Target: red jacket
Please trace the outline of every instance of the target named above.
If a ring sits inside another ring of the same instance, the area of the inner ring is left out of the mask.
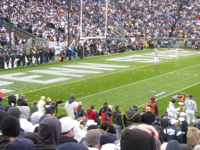
[[[94,120],[94,122],[97,117],[96,114],[92,109],[88,109],[87,112],[89,121],[90,120]]]

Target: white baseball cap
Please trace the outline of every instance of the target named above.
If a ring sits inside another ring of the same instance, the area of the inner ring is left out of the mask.
[[[64,117],[60,119],[59,120],[61,124],[61,133],[63,133],[67,132],[73,128],[74,126],[75,128],[75,122],[71,117],[65,116],[67,117]]]
[[[89,128],[90,125],[97,125],[97,123],[93,120],[88,120],[86,124]]]
[[[173,125],[179,121],[177,120],[171,120],[171,125]]]
[[[181,112],[180,115],[181,116],[186,116],[186,113],[185,112]]]

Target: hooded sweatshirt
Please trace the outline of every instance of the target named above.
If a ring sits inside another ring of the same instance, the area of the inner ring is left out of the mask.
[[[49,116],[51,117],[47,117],[41,121],[39,127],[38,140],[38,144],[36,146],[36,150],[55,150],[59,143],[59,141],[61,133],[61,124],[59,120],[55,117],[53,116]]]
[[[191,126],[187,134],[187,137],[189,145],[194,148],[195,146],[199,144],[200,138],[200,130],[197,129],[199,128]]]
[[[97,117],[96,114],[92,109],[88,109],[87,112],[89,121],[90,120],[94,120],[94,122]]]
[[[78,103],[75,99],[71,98],[65,103],[65,108],[68,115],[69,116],[73,119],[75,119],[75,115],[73,114],[75,114],[74,110],[78,105]]]
[[[20,109],[21,113],[20,126],[24,131],[25,133],[29,132],[33,132],[34,130],[33,124],[31,123],[27,120],[29,116],[30,112],[30,108],[27,106],[21,106]]]
[[[31,122],[33,125],[38,124],[39,124],[39,121],[42,115],[44,115],[44,113],[40,111],[36,111],[38,112],[34,112],[31,116],[30,119],[31,117]]]

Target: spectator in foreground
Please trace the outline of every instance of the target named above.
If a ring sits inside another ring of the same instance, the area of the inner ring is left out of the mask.
[[[166,150],[182,150],[182,148],[180,144],[180,142],[179,144],[176,140],[173,140],[169,141],[166,147]]]
[[[91,129],[93,130],[89,130],[86,135],[86,141],[83,142],[83,145],[87,146],[89,149],[94,150],[99,150],[100,146],[100,138],[102,134],[101,133],[98,129]]]
[[[134,150],[154,150],[158,149],[156,147],[155,140],[158,140],[158,134],[154,127],[147,125],[142,124],[138,126],[134,129],[126,129],[122,135],[120,143],[121,147],[121,150],[129,150],[134,148]]]
[[[29,132],[33,132],[34,130],[33,124],[32,123],[28,121],[28,119],[30,112],[30,108],[27,106],[21,106],[20,108],[21,114],[20,125],[22,129],[23,129],[25,133]]]
[[[191,126],[187,134],[188,143],[193,149],[196,145],[200,144],[199,140],[200,142],[200,130],[198,130],[197,125],[198,127],[198,122],[194,122],[193,125],[194,126]]]
[[[4,150],[35,150],[35,146],[33,142],[29,139],[23,138],[20,138],[16,139],[8,144],[6,145]]]
[[[38,140],[38,144],[36,144],[36,150],[55,150],[57,147],[58,146],[61,133],[61,124],[57,118],[53,116],[51,116],[44,118],[40,123],[39,127]]]
[[[4,117],[4,118],[1,123],[1,127],[2,133],[3,136],[1,136],[0,141],[1,141],[0,144],[0,150],[4,150],[5,145],[18,138],[18,136],[20,132],[20,124],[18,119],[12,116],[8,116]]]
[[[64,117],[60,119],[59,120],[61,124],[61,133],[62,133],[59,141],[59,145],[61,145],[65,143],[72,142],[77,143],[77,140],[74,139],[74,135],[75,121],[71,119],[73,118],[70,117]]]
[[[89,150],[87,147],[81,144],[77,143],[66,143],[62,145],[57,148],[56,150]]]
[[[3,98],[1,96],[0,99],[0,110],[3,110],[2,103],[3,102]]]
[[[18,107],[13,107],[9,108],[9,109],[7,113],[10,117],[11,116],[16,117],[19,121],[20,123],[21,117],[21,112]],[[24,134],[24,130],[20,127],[20,132],[18,138],[21,138],[23,135]]]
[[[177,140],[178,142],[182,142],[183,138],[183,136],[181,132],[181,131],[176,128],[178,121],[176,120],[171,120],[171,126],[168,127],[164,129],[163,134],[163,140],[169,142],[171,140]]]
[[[114,143],[117,139],[117,138],[115,134],[108,133],[104,133],[106,134],[102,134],[100,138],[100,147],[101,147],[106,144],[110,143]]]

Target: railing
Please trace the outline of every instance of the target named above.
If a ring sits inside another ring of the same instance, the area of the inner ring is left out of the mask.
[[[26,36],[35,40],[38,40],[45,41],[45,39],[43,39],[26,31],[14,26],[11,24],[11,30],[19,33]],[[0,23],[2,26],[9,27],[9,23],[5,21],[0,19]]]

